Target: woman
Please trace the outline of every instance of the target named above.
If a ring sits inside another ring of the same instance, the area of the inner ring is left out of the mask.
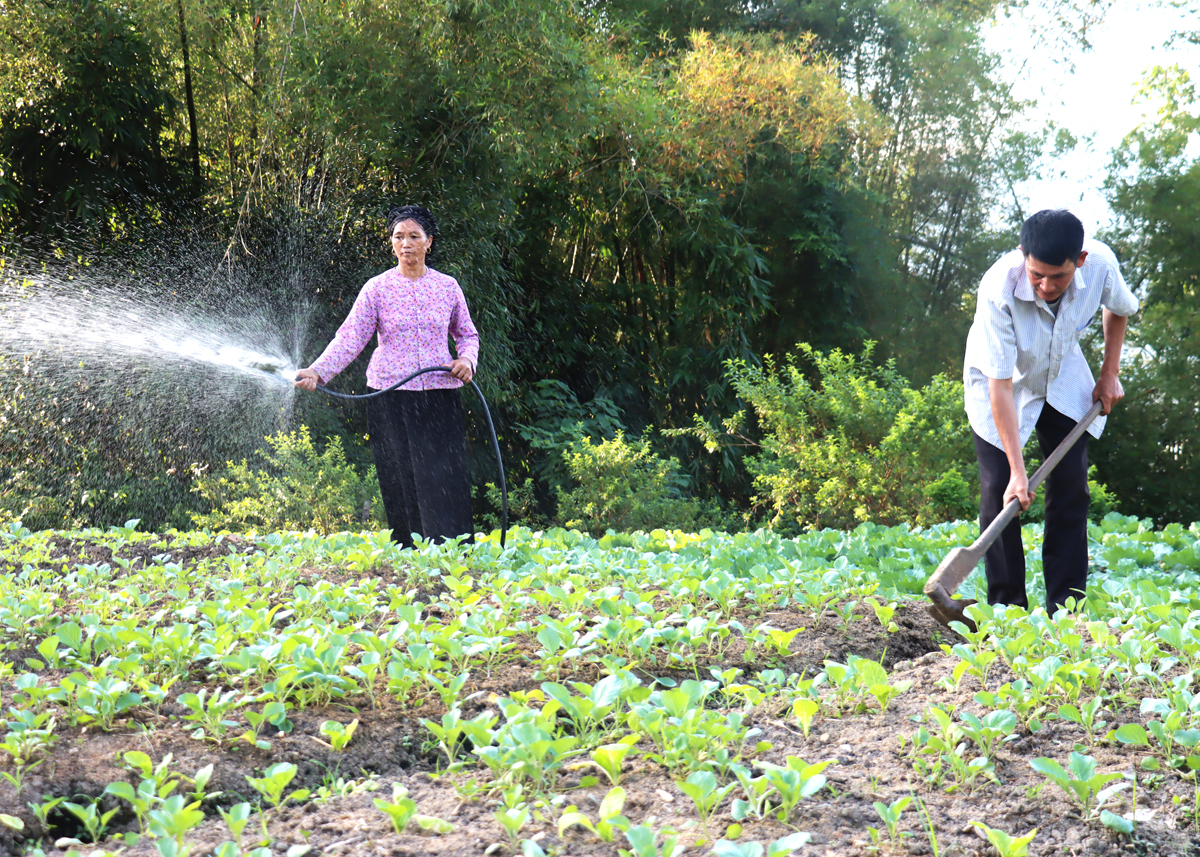
[[[473,534],[462,405],[458,388],[473,378],[477,364],[479,339],[457,280],[426,266],[426,259],[439,233],[431,213],[420,206],[406,205],[389,212],[388,229],[398,266],[367,281],[331,343],[310,367],[297,371],[296,386],[310,391],[326,383],[355,359],[375,334],[379,342],[366,370],[369,390],[385,389],[420,368],[449,365],[450,373],[426,373],[396,390],[367,400],[370,441],[387,518],[394,540],[407,547],[413,546],[412,533],[428,539]],[[447,337],[453,337],[458,357],[451,360]]]

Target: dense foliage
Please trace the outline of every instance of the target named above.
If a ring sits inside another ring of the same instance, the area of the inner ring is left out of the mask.
[[[1200,107],[1194,81],[1182,69],[1157,69],[1146,78],[1147,96],[1157,97],[1162,104],[1159,121],[1136,130],[1117,154],[1109,186],[1114,207],[1121,217],[1113,242],[1129,261],[1130,281],[1144,294],[1142,310],[1130,338],[1137,351],[1127,370],[1128,406],[1115,415],[1111,443],[1097,448],[1097,456],[1124,508],[1165,521],[1200,520],[1200,494],[1195,490],[1200,469],[1200,386],[1195,382],[1200,371],[1200,160],[1193,145],[1200,134]]]
[[[526,429],[546,422],[546,384],[614,421],[591,438],[647,436],[661,458],[678,460],[684,491],[746,511],[757,488],[737,448],[706,455],[684,430],[698,417],[712,425],[742,407],[724,369],[809,346],[857,354],[868,339],[916,389],[958,366],[975,282],[1023,216],[1010,189],[1065,139],[1050,122],[1037,134],[1014,130],[1029,106],[1014,99],[981,35],[993,16],[1019,3],[686,0],[682,2],[471,0],[397,7],[360,0],[338,3],[1,0],[0,25],[0,229],[7,233],[0,272],[6,299],[21,300],[44,286],[24,274],[48,264],[55,277],[87,287],[100,272],[161,284],[172,255],[193,304],[220,306],[231,292],[258,296],[302,365],[315,358],[364,280],[392,263],[379,229],[381,214],[396,201],[426,203],[438,213],[443,233],[434,263],[460,280],[484,339],[481,382],[495,404],[507,456],[542,514],[552,514],[565,480],[562,453],[574,439]],[[19,420],[6,437],[5,509],[40,508],[46,524],[139,517],[180,525],[201,508],[191,480],[260,444],[263,431],[232,445],[225,427],[199,446],[164,428],[139,439],[149,460],[122,458],[129,423],[91,418],[93,430],[54,442],[52,429],[90,394],[50,392],[59,365],[42,349],[29,354],[13,347],[0,373],[0,396],[10,414],[37,398],[51,401],[47,420]],[[1113,422],[1125,445],[1100,455],[1100,475],[1132,510],[1165,518],[1194,514],[1195,486],[1165,487],[1195,456],[1184,379],[1196,348],[1173,326],[1187,295],[1163,284],[1148,300],[1144,342],[1171,342],[1146,362],[1130,390],[1154,388],[1169,438]],[[1192,169],[1178,145],[1173,159],[1114,184],[1114,201],[1128,216],[1126,255],[1147,235],[1178,234],[1174,247],[1189,247],[1180,207],[1145,207],[1156,181]],[[363,462],[361,411],[305,401],[294,415],[318,436],[340,435],[350,460]],[[1038,37],[1052,44],[1102,14],[1105,3],[1059,0],[1039,18]],[[43,477],[15,464],[48,443],[63,461]],[[90,505],[71,498],[120,497],[123,483],[153,482],[137,502]],[[956,506],[962,487],[951,477],[937,492],[943,516]],[[1133,486],[1117,472],[1155,472],[1161,491]],[[361,362],[334,383],[360,387]],[[481,453],[475,482],[488,481]]]

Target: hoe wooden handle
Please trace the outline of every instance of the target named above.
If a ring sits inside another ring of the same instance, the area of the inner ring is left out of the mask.
[[[952,610],[946,603],[978,563],[1003,530],[1020,513],[1020,502],[1014,497],[971,546],[964,548],[955,548],[946,556],[924,586],[925,594]],[[1097,400],[1059,445],[1035,472],[1029,481],[1029,491],[1034,491],[1061,460],[1100,412],[1103,404]]]

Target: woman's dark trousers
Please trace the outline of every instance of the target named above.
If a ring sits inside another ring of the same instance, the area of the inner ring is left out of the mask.
[[[1084,598],[1088,569],[1087,528],[1090,497],[1087,484],[1087,443],[1090,436],[1085,432],[1038,489],[1045,497],[1045,521],[1042,557],[1047,596],[1046,607],[1050,614],[1064,605],[1067,597]],[[1019,517],[1011,522],[987,551],[984,558],[989,603],[1018,605],[1028,609],[1025,587],[1025,562]],[[1003,495],[1009,481],[1010,471],[1005,452],[975,434],[974,438],[981,481],[980,528],[984,530],[1003,509]],[[1075,421],[1045,403],[1036,425],[1036,434],[1044,458],[1049,456],[1075,425]]]
[[[435,389],[423,391],[396,390],[368,400],[368,422],[371,446],[384,505],[393,540],[406,547],[414,545],[412,535],[438,540],[473,534],[466,442],[460,393],[459,389]]]

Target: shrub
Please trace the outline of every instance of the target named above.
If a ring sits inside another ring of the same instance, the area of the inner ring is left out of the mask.
[[[191,514],[196,526],[213,529],[304,530],[311,528],[323,534],[344,530],[385,525],[380,492],[373,466],[363,478],[347,460],[340,438],[331,436],[322,452],[315,448],[306,425],[296,431],[267,436],[268,449],[256,453],[268,466],[264,469],[253,469],[245,459],[239,465],[229,461],[226,472],[200,477],[193,488],[213,505],[209,514]]]
[[[1090,465],[1088,472],[1088,486],[1090,497],[1088,519],[1098,524],[1110,512],[1116,511],[1117,499],[1114,493],[1098,480],[1096,465]],[[1043,484],[1037,491],[1029,509],[1022,513],[1021,518],[1022,522],[1045,522],[1045,485]],[[1033,458],[1027,462],[1027,468],[1032,473],[1041,463],[1041,458]]]
[[[565,490],[570,480],[566,459],[563,454],[578,438],[585,436],[610,440],[620,431],[624,430],[620,410],[612,400],[602,393],[587,403],[580,403],[574,392],[563,382],[552,379],[545,379],[535,383],[524,398],[532,419],[530,423],[516,423],[517,433],[534,449],[544,453],[535,460],[534,470],[538,478],[555,494]]]
[[[520,524],[532,530],[544,530],[552,527],[552,522],[542,513],[535,491],[535,483],[531,477],[520,481],[514,480],[508,483],[508,510],[509,526]],[[494,482],[488,482],[481,488],[475,487],[474,494],[478,520],[485,531],[498,530],[501,525],[502,495],[499,487]],[[487,508],[493,511],[482,511]]]
[[[769,355],[761,368],[739,360],[727,363],[727,375],[739,397],[751,406],[763,435],[758,442],[744,435],[745,411],[726,421],[726,432],[760,450],[745,460],[759,494],[753,500],[770,511],[772,527],[849,528],[865,521],[891,525],[902,522],[922,525],[976,514],[977,478],[970,429],[963,413],[963,385],[939,375],[922,389],[912,389],[890,361],[881,366],[869,363],[874,343],[867,343],[860,359],[835,350],[826,355],[805,344],[780,367]],[[720,441],[712,429],[698,421],[693,431],[711,448]],[[815,369],[815,383],[804,373],[803,360]]]
[[[685,481],[679,472],[679,463],[673,458],[665,459],[654,453],[647,438],[629,441],[621,430],[613,438],[595,443],[588,437],[578,437],[562,454],[574,487],[559,493],[558,517],[567,527],[585,530],[598,537],[610,530],[624,531],[663,528],[694,530],[709,523],[714,516],[713,510],[705,510],[696,499],[684,496]]]

